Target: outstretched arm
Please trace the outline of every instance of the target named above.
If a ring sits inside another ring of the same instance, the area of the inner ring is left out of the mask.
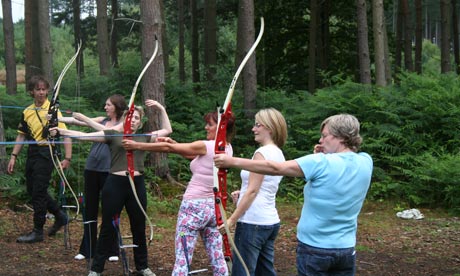
[[[172,129],[168,115],[164,107],[159,102],[149,99],[145,101],[146,106],[151,107],[155,107],[159,109],[161,113],[160,115],[161,121],[161,126],[162,128],[158,130],[152,132],[152,142],[155,141],[156,136],[157,137],[162,137],[167,136],[171,134],[173,130]]]
[[[76,112],[72,112],[72,117],[61,117],[58,119],[60,123],[61,122],[68,124],[80,126],[87,126],[92,128],[96,130],[103,130],[105,127],[100,123],[103,121],[104,117],[100,117],[90,118],[81,113]]]
[[[296,161],[292,160],[281,162],[277,162],[269,160],[254,160],[241,158],[231,157],[225,154],[217,154],[214,158],[215,165],[219,168],[229,168],[231,167],[244,169],[253,172],[261,174],[272,175],[278,175],[294,177],[304,177],[303,172]]]
[[[127,150],[141,150],[157,152],[174,153],[179,154],[185,156],[190,156],[205,155],[207,152],[205,143],[202,141],[197,141],[190,143],[172,143],[166,142],[148,143],[144,143],[138,142],[131,140],[125,139],[122,141],[123,147]]]
[[[101,142],[105,142],[105,139],[104,132],[102,131],[87,133],[79,131],[72,130],[59,128],[51,128],[50,131],[58,131],[61,135],[65,136],[69,136],[73,139],[76,139],[86,141]]]

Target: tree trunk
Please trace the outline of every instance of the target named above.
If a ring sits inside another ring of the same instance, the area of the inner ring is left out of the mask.
[[[311,94],[314,94],[316,89],[316,47],[318,18],[317,13],[318,15],[318,5],[317,0],[310,0],[310,13],[309,36],[309,45],[308,43],[309,55],[308,59],[309,61],[309,65],[308,72],[309,70],[308,83],[308,89]]]
[[[73,24],[74,28],[74,30],[75,52],[78,48],[78,43],[83,43],[82,39],[81,30],[81,18],[80,20],[81,15],[80,4],[81,6],[80,0],[73,0],[72,3],[73,4],[74,20]],[[78,77],[79,78],[84,75],[84,63],[83,56],[84,58],[83,51],[83,47],[82,47],[77,57],[76,62],[75,61]]]
[[[384,56],[385,58],[384,40],[385,36],[384,34],[383,19],[384,11],[383,4],[383,0],[372,0],[373,6],[373,29],[374,37],[375,59],[376,84],[380,86],[387,86],[386,80],[385,73],[385,63]]]
[[[117,47],[118,35],[117,21],[118,17],[118,0],[111,0],[111,1],[112,23],[110,37],[110,50],[112,66],[115,68],[117,68],[119,64],[118,61],[118,51]]]
[[[54,86],[52,59],[53,51],[51,41],[50,29],[49,18],[49,0],[40,1],[40,3],[38,6],[38,19],[39,24],[38,26],[40,40],[39,38],[41,53],[42,73],[50,83],[50,87]]]
[[[329,26],[330,16],[330,0],[323,0],[319,8],[320,12],[319,24],[320,28],[319,36],[317,46],[318,52],[319,68],[324,71],[328,70],[329,65],[330,53],[330,30]]]
[[[402,0],[401,5],[404,21],[404,59],[405,69],[410,72],[413,72],[414,70],[412,55],[412,23],[410,19],[411,17],[411,13],[410,13],[408,0]]]
[[[6,84],[6,90],[7,94],[13,95],[17,93],[16,68],[15,50],[14,41],[14,27],[12,17],[11,0],[2,0],[3,20],[4,45],[5,49],[4,60],[5,58]],[[0,152],[0,156],[6,156],[4,154]],[[0,123],[2,122],[0,112]],[[4,138],[0,134],[0,139]],[[0,147],[0,150],[4,149],[4,147]],[[3,131],[3,126],[1,127],[2,131]]]
[[[26,82],[31,77],[35,75],[39,75],[43,73],[41,69],[41,56],[40,43],[36,43],[40,41],[39,35],[38,24],[38,1],[24,1],[25,16],[24,18],[25,30],[25,76]]]
[[[357,18],[358,40],[358,47],[359,65],[359,69],[360,83],[367,84],[371,84],[370,61],[368,39],[367,11],[366,0],[356,0],[357,10]]]
[[[192,80],[195,93],[200,90],[200,80],[199,57],[199,37],[198,28],[197,5],[197,0],[190,0],[191,12],[191,42],[192,70]]]
[[[402,56],[403,36],[404,20],[401,5],[402,7],[402,1],[404,0],[400,0],[398,1],[397,12],[396,28],[395,49],[395,62],[394,60],[395,66],[395,82],[399,83],[399,73],[401,72],[402,64]]]
[[[453,38],[453,45],[456,74],[460,74],[460,63],[459,42],[459,31],[458,24],[459,24],[458,20],[457,9],[456,0],[452,0],[451,5],[452,3],[452,20],[453,34],[452,32]],[[417,0],[420,1],[422,0]]]
[[[392,83],[391,70],[390,57],[390,53],[388,43],[388,38],[385,17],[383,17],[383,26],[384,42],[384,46],[383,44],[384,50],[384,65],[385,77],[386,83],[387,85]]]
[[[236,69],[237,68],[246,55],[253,44],[255,39],[254,12],[254,4],[253,0],[239,0],[238,14],[237,41]],[[248,60],[242,71],[242,76],[244,101],[243,106],[245,117],[248,119],[253,119],[256,111],[257,80],[256,56],[254,52],[253,54]]]
[[[446,73],[451,71],[450,58],[450,30],[449,25],[450,27],[449,20],[451,15],[451,11],[450,0],[441,0],[440,4],[441,6],[441,73]]]
[[[204,63],[205,67],[206,79],[209,83],[213,82],[215,78],[217,62],[217,27],[216,4],[216,0],[205,0],[205,12],[204,29],[205,27],[204,36]]]
[[[140,5],[141,10],[142,32],[142,41],[141,50],[143,67],[153,54],[155,45],[155,35],[159,42],[159,47],[157,55],[155,59],[146,72],[143,78],[142,94],[144,95],[144,99],[153,99],[164,105],[165,101],[165,74],[162,43],[163,39],[162,37],[163,33],[162,29],[164,25],[160,0],[141,0]],[[167,164],[167,153],[152,153],[150,156],[150,161],[155,170],[157,175],[164,178],[169,174],[169,168]],[[145,110],[148,118],[148,123],[146,127],[147,132],[161,128],[159,114],[156,110],[149,108]]]
[[[97,44],[99,59],[99,63],[100,75],[107,75],[109,72],[109,46],[108,37],[107,14],[107,0],[97,0],[97,14],[96,18],[97,28]]]
[[[178,60],[179,68],[179,79],[182,85],[185,83],[185,65],[184,50],[185,52],[184,45],[184,30],[185,26],[184,21],[184,0],[178,0],[178,21],[179,27],[178,25],[179,35],[179,62]]]
[[[6,147],[4,146],[0,146],[0,156],[2,156],[2,158],[0,158],[0,173],[4,176],[7,172],[8,158],[5,157],[9,155],[6,154]],[[4,130],[5,132],[3,121],[2,111],[0,108],[0,142],[5,142],[5,135]],[[5,6],[2,6],[3,12],[5,11]],[[2,0],[3,3],[5,0]],[[11,14],[11,10],[10,8],[10,12]],[[0,104],[1,106],[1,101]]]
[[[422,7],[422,0],[415,0],[416,19],[415,36],[415,59],[414,57],[415,71],[419,74],[423,73],[422,72],[422,46],[423,28]]]

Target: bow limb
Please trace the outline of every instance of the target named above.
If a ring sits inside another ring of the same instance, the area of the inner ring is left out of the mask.
[[[226,232],[223,235],[224,251],[224,255],[229,265],[229,269],[231,270],[232,255],[230,251],[230,244],[238,258],[242,264],[245,271],[248,276],[250,275],[249,271],[234,242],[231,236],[230,230],[227,223],[225,212],[227,196],[227,171],[224,169],[217,169],[214,165],[214,193],[216,202],[215,207],[217,224],[219,226],[223,224]],[[239,76],[245,65],[255,50],[263,35],[264,29],[264,20],[262,16],[261,21],[260,30],[257,38],[239,66],[231,82],[223,107],[218,109],[218,123],[215,146],[215,154],[220,154],[225,153],[226,139],[226,133],[228,121],[232,114],[231,107],[231,102],[236,84]]]
[[[128,105],[129,109],[126,115],[124,126],[124,133],[123,139],[132,139],[131,133],[133,134],[131,126],[132,119],[134,112],[135,106],[134,101],[140,81],[147,70],[152,63],[156,56],[158,52],[159,44],[158,40],[155,36],[155,47],[154,52],[149,60],[146,64],[138,77],[136,82],[133,88],[129,103]],[[130,185],[136,200],[140,208],[149,224],[150,228],[150,232],[149,245],[153,239],[153,224],[148,216],[141,203],[137,195],[134,180],[134,174],[135,170],[134,165],[134,154],[132,150],[126,150],[127,158],[127,176],[129,179]]]
[[[58,119],[59,103],[58,98],[61,84],[64,77],[66,73],[78,56],[81,48],[82,43],[80,42],[77,49],[76,53],[71,58],[64,67],[59,76],[54,87],[49,109],[48,112],[48,123],[46,133],[43,135],[47,135],[48,145],[52,161],[61,179],[67,186],[71,192],[75,200],[76,204],[76,213],[74,219],[78,216],[80,210],[80,206],[79,201],[76,195],[66,177],[62,167],[56,150],[53,146],[55,141],[59,138],[57,134],[56,136],[51,136],[48,129],[52,127],[58,127]]]

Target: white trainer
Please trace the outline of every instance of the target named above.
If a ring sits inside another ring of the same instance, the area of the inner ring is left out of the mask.
[[[81,254],[79,254],[75,256],[74,259],[77,260],[81,260],[85,259],[85,256]]]
[[[118,262],[119,261],[119,257],[117,256],[111,256],[108,258],[109,262]]]
[[[150,268],[146,268],[146,269],[141,270],[138,272],[140,275],[147,276],[156,276],[156,274],[151,271]]]
[[[94,271],[90,271],[88,275],[89,276],[101,276],[101,273],[98,273]]]

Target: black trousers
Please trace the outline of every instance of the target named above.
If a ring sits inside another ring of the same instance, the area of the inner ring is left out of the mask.
[[[25,172],[27,191],[32,199],[32,204],[34,211],[33,219],[34,229],[42,230],[46,220],[46,215],[47,211],[55,215],[57,215],[59,211],[59,206],[55,200],[49,195],[48,190],[52,172],[54,167],[48,146],[43,146],[29,145]]]
[[[85,207],[83,212],[84,226],[84,234],[80,246],[79,253],[83,255],[87,258],[91,258],[95,255],[97,238],[97,223],[99,211],[99,203],[101,192],[107,179],[108,172],[103,172],[88,170],[84,170],[84,177],[85,181],[84,188],[84,205]],[[119,251],[118,242],[116,239],[113,243],[110,256],[119,256]]]
[[[138,246],[133,248],[135,266],[137,270],[142,270],[148,267],[147,256],[147,250],[145,228],[146,226],[144,214],[137,203],[127,176],[121,176],[109,174],[102,190],[102,221],[100,233],[97,242],[96,253],[90,270],[101,273],[104,269],[105,261],[110,255],[113,243],[117,238],[116,231],[112,223],[114,217],[119,215],[124,206],[128,215],[134,244]],[[144,176],[136,176],[134,179],[136,191],[142,206],[145,211],[147,202],[146,191],[144,181]],[[120,229],[126,227],[125,225],[120,225]]]

